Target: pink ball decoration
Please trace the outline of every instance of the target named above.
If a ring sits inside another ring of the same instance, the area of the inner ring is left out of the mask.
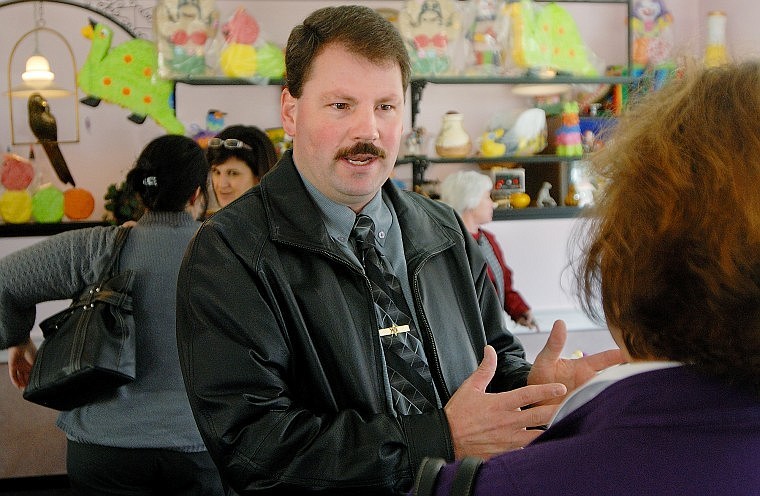
[[[0,181],[5,188],[9,190],[24,190],[30,185],[34,177],[34,167],[29,161],[15,154],[5,154],[0,175]]]

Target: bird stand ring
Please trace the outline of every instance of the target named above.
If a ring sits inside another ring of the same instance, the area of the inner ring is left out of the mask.
[[[8,58],[7,87],[12,145],[24,145],[37,144],[38,140],[28,125],[28,99],[34,93],[38,93],[47,99],[54,99],[52,104],[58,123],[56,143],[76,143],[80,142],[79,121],[78,88],[76,82],[77,66],[71,46],[59,32],[46,27],[37,27],[25,33],[15,44]],[[65,88],[51,83],[47,85],[36,87],[25,82],[13,87],[14,76],[20,80],[24,67],[25,57],[16,54],[32,53],[32,45],[40,44],[40,52],[44,53],[54,65],[56,72],[56,79],[66,79]],[[16,131],[16,116],[24,116],[23,121],[19,119],[18,130],[29,129],[30,133]],[[70,68],[63,62],[68,58],[71,64]]]

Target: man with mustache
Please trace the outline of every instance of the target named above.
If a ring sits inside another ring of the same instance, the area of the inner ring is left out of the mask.
[[[620,360],[616,351],[572,361],[559,359],[566,330],[560,321],[533,367],[525,359],[521,343],[504,328],[500,306],[479,249],[454,211],[444,204],[396,188],[388,178],[395,164],[403,128],[405,95],[411,74],[405,45],[392,24],[370,8],[355,5],[318,9],[292,31],[286,49],[287,84],[281,95],[281,114],[284,130],[293,138],[293,148],[256,186],[205,223],[188,249],[179,278],[177,334],[187,391],[199,429],[226,482],[239,494],[400,494],[410,488],[415,471],[426,455],[452,460],[470,455],[485,457],[525,445],[541,432],[532,428],[548,423],[561,396],[598,370]]]

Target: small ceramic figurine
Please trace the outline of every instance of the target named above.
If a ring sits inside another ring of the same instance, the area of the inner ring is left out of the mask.
[[[556,147],[556,154],[559,156],[581,156],[583,152],[583,143],[580,126],[578,103],[574,101],[564,103],[561,118],[561,125],[557,130],[555,135]]]
[[[553,207],[557,205],[555,200],[551,197],[550,192],[552,185],[548,182],[543,182],[542,186],[537,196],[536,202],[536,206],[540,208],[545,207]]]
[[[472,148],[472,143],[469,135],[463,125],[463,116],[460,112],[450,111],[443,116],[442,127],[440,132],[437,137],[435,146],[436,152],[440,157],[449,158],[461,158],[469,155]]]
[[[411,132],[406,135],[404,142],[404,154],[408,156],[419,155],[425,154],[425,147],[426,131],[424,127],[414,127]]]

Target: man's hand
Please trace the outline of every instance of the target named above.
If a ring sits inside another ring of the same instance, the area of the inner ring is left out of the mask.
[[[483,360],[478,368],[460,387],[445,406],[444,410],[447,416],[453,441],[456,459],[460,459],[466,456],[475,456],[487,459],[502,452],[523,447],[540,435],[542,431],[528,429],[548,424],[557,409],[556,405],[542,406],[521,410],[522,407],[539,403],[547,403],[554,399],[563,397],[568,390],[561,384],[548,384],[528,386],[511,391],[491,394],[484,391],[495,373],[497,362],[497,356],[493,347],[486,345]]]
[[[25,342],[16,346],[8,348],[8,368],[11,381],[18,389],[23,389],[29,384],[31,369],[36,357],[37,348],[30,338]]]
[[[567,330],[565,322],[557,319],[554,324],[546,344],[537,356],[528,377],[528,384],[533,385],[558,382],[564,384],[570,392],[584,383],[600,371],[624,361],[620,350],[609,350],[576,359],[564,359],[560,357],[567,338]],[[562,398],[554,398],[551,403],[560,403]]]

